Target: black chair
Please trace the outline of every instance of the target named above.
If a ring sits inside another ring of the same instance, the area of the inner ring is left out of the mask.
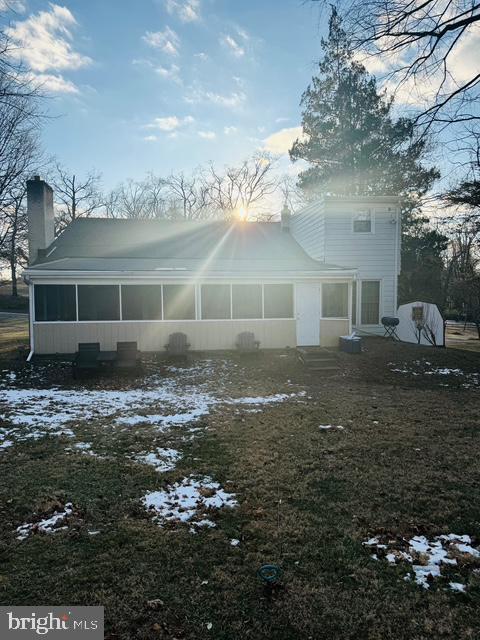
[[[385,331],[384,333],[384,337],[390,337],[394,341],[400,340],[396,329],[399,324],[399,318],[386,316],[382,317],[381,321]]]
[[[175,358],[186,359],[188,350],[190,347],[187,336],[184,333],[178,332],[170,335],[168,344],[165,345],[165,349],[166,349],[169,356]]]
[[[241,332],[237,337],[236,346],[238,351],[243,354],[250,354],[259,352],[260,341],[256,340],[253,332]]]
[[[137,347],[137,342],[131,341],[133,342],[117,342],[117,351],[116,358],[114,362],[114,368],[121,370],[141,369],[141,362],[140,353]]]
[[[80,372],[97,371],[99,367],[98,357],[100,352],[100,343],[78,343],[78,350],[75,355],[72,365],[72,369],[73,377],[76,378]]]

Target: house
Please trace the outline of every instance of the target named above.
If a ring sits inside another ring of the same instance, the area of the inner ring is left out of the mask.
[[[339,336],[351,333],[352,327],[378,333],[381,315],[395,315],[400,244],[399,211],[396,197],[355,198],[325,198],[292,216],[284,209],[280,222],[130,220],[97,218],[77,219],[55,239],[52,191],[48,184],[37,176],[27,182],[30,262],[24,274],[30,292],[30,330],[31,354],[75,353],[79,342],[99,342],[104,350],[115,349],[117,341],[136,341],[142,351],[162,351],[170,333],[185,332],[193,350],[233,349],[238,333],[252,330],[264,349],[306,345],[337,346]]]

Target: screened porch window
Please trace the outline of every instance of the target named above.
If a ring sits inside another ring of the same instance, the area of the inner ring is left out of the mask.
[[[380,297],[380,281],[363,281],[361,287],[361,323],[366,325],[370,324],[373,325],[379,323]]]
[[[194,320],[196,316],[195,311],[195,287],[192,285],[163,285],[163,308],[165,320]]]
[[[120,320],[119,289],[119,285],[78,285],[78,317],[80,321],[97,321]]]
[[[289,284],[266,284],[264,287],[264,318],[293,318],[293,285]]]
[[[322,318],[348,318],[348,283],[324,283],[322,286]]]
[[[202,319],[230,319],[231,313],[230,284],[225,285],[202,285],[201,290],[201,315]]]
[[[45,321],[76,321],[76,302],[75,285],[34,285],[35,313],[35,320],[40,322]]]
[[[240,284],[238,285],[232,285],[232,301],[233,319],[262,319],[262,285],[250,284]]]
[[[122,320],[162,320],[162,296],[161,285],[122,285],[121,289],[122,297]]]

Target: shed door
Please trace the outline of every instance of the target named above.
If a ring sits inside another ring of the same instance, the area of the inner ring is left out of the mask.
[[[320,344],[320,305],[319,286],[316,284],[296,284],[295,289],[296,329],[297,346],[312,346]]]

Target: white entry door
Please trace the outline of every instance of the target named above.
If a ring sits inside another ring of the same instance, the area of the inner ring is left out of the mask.
[[[297,346],[312,346],[320,344],[320,293],[318,284],[295,284],[296,332]]]

